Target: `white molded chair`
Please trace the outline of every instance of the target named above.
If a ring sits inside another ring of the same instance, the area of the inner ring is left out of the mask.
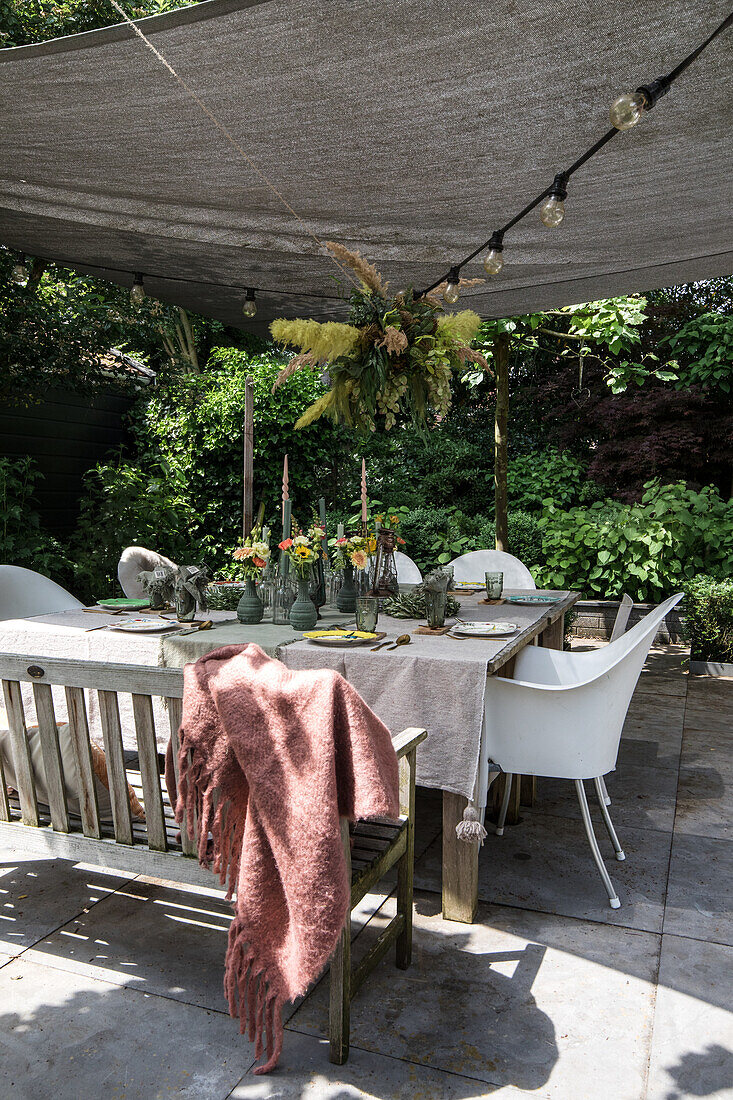
[[[413,560],[407,555],[399,551],[395,551],[394,555],[397,571],[397,579],[399,584],[420,584],[422,580],[422,575],[419,568]]]
[[[0,568],[0,620],[29,617],[62,611],[83,608],[83,604],[58,584],[46,576],[24,567],[2,564]]]
[[[488,677],[485,701],[485,734],[489,758],[507,774],[506,789],[496,833],[502,835],[513,775],[522,774],[574,780],[586,833],[613,909],[621,905],[607,871],[592,826],[583,780],[593,779],[601,812],[618,860],[625,859],[601,789],[601,778],[615,768],[622,728],[640,674],[659,627],[667,613],[683,598],[681,593],[670,597],[624,634],[606,646],[589,652],[565,652],[539,647],[526,647],[517,655],[513,679]]]
[[[483,587],[484,583],[484,576],[487,571],[501,571],[504,575],[504,589],[535,589],[536,585],[528,569],[519,559],[508,553],[496,550],[479,550],[467,553],[456,558],[450,564],[454,569],[454,581],[474,582]]]
[[[144,571],[148,572],[158,568],[166,566],[176,569],[177,565],[163,555],[140,546],[129,546],[123,551],[118,564],[118,580],[127,598],[143,598],[146,594],[142,584],[137,580],[138,574]]]

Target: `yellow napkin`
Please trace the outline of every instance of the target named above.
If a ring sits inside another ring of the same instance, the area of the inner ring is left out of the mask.
[[[353,630],[353,631],[334,629],[329,630],[325,630],[304,632],[304,637],[309,638],[334,637],[335,638],[347,635],[362,639],[371,639],[376,638],[377,634],[373,633]]]

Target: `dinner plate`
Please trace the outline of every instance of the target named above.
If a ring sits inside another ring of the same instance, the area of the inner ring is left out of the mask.
[[[511,635],[519,629],[515,623],[496,621],[485,622],[481,621],[458,623],[451,628],[451,633],[461,635],[480,637],[498,637]]]
[[[547,595],[511,595],[503,598],[509,603],[530,605],[535,604],[551,604],[557,602],[558,597]]]
[[[331,647],[349,648],[363,645],[380,640],[386,636],[385,632],[372,633],[364,632],[339,632],[335,631],[329,632],[304,632],[303,637],[313,644]]]
[[[147,617],[147,618],[128,619],[124,621],[115,623],[110,625],[108,629],[134,633],[147,633],[160,632],[174,629],[178,629],[188,624]]]
[[[146,609],[150,606],[150,600],[142,598],[113,598],[107,599],[97,600],[97,606],[112,610],[121,610],[138,611]]]
[[[482,580],[473,582],[467,581],[455,581],[453,585],[453,590],[464,589],[462,588],[481,589],[485,588],[485,582]]]

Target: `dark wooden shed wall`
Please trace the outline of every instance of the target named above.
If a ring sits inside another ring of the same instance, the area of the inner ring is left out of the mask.
[[[70,533],[76,522],[85,473],[128,438],[123,418],[132,403],[133,397],[112,393],[102,393],[91,398],[77,393],[49,390],[43,403],[24,408],[13,406],[0,408],[0,454],[7,457],[32,456],[44,477],[38,483],[35,498],[44,525],[55,535],[62,538]]]

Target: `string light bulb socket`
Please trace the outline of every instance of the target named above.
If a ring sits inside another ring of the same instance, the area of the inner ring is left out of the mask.
[[[130,301],[135,306],[139,306],[145,300],[146,296],[143,279],[143,274],[139,272],[134,274],[133,284],[130,293]]]
[[[490,238],[489,243],[488,250],[483,262],[484,269],[488,275],[496,275],[500,273],[504,265],[503,252],[503,234],[499,231],[495,231]]]
[[[446,303],[450,305],[456,304],[459,298],[460,277],[460,269],[457,265],[450,269],[448,274],[445,288],[443,292],[443,298]]]
[[[611,106],[610,113],[610,121],[617,130],[628,130],[639,122],[644,112],[652,109],[663,95],[669,91],[672,83],[665,77],[660,77],[636,89],[635,93],[626,93],[618,97]]]
[[[13,283],[19,286],[23,287],[28,283],[29,274],[26,262],[26,255],[22,252],[15,253],[15,261],[11,269],[11,279]]]
[[[560,225],[564,219],[565,213],[564,201],[567,196],[567,175],[560,173],[555,176],[552,186],[547,197],[540,207],[540,218],[543,224],[551,229]]]
[[[242,311],[245,317],[251,318],[255,316],[257,311],[257,307],[255,299],[255,290],[252,288],[247,288],[245,300],[242,307]]]

